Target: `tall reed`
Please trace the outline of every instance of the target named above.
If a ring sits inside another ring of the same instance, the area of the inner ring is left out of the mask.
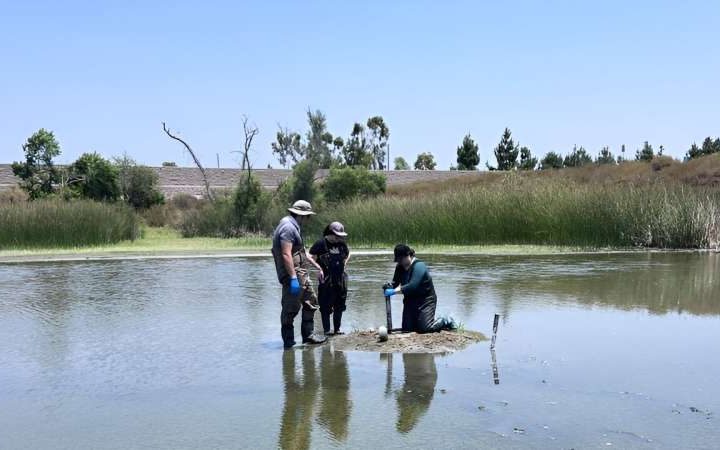
[[[720,194],[715,190],[657,184],[638,186],[570,183],[559,180],[523,180],[518,177],[509,176],[500,182],[456,191],[448,191],[424,195],[384,197],[347,203],[325,211],[316,220],[312,232],[316,234],[318,227],[334,220],[343,221],[355,244],[377,246],[401,242],[444,245],[542,244],[593,247],[705,248],[717,246],[720,223]]]
[[[139,236],[139,225],[137,216],[131,208],[123,205],[114,205],[84,200],[67,202],[60,200],[40,200],[31,202],[18,203],[0,206],[0,249],[65,248],[110,244],[125,240],[134,239]]]

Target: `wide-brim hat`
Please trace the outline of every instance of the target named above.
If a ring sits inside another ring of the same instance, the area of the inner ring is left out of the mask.
[[[344,231],[344,226],[342,223],[338,222],[332,222],[328,227],[330,231],[331,232],[335,235],[341,237],[345,237],[349,235]]]
[[[302,200],[297,200],[288,210],[288,211],[295,214],[300,216],[315,215],[315,212],[313,212],[311,204],[309,202]]]

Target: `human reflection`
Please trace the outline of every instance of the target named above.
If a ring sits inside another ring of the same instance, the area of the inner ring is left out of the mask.
[[[285,397],[279,439],[279,447],[283,449],[296,449],[300,450],[310,448],[312,420],[318,388],[318,380],[315,365],[314,350],[288,350],[283,352],[282,366]],[[296,370],[296,353],[301,355],[301,368]]]
[[[396,393],[396,397],[398,409],[398,417],[396,425],[397,432],[408,433],[416,426],[420,419],[427,411],[433,398],[437,380],[437,373],[434,354],[402,354],[404,370],[404,381],[402,386]]]
[[[319,375],[315,362],[315,349],[293,350],[284,350],[282,364],[285,398],[279,440],[279,447],[285,449],[311,449],[311,435],[316,406],[320,407],[315,421],[337,442],[344,442],[348,436],[348,426],[352,406],[349,390],[349,371],[345,354],[337,351],[333,351],[328,347],[322,348]],[[299,356],[301,366],[296,368],[296,360]]]
[[[348,425],[351,414],[352,404],[350,397],[350,380],[349,371],[345,354],[339,351],[331,351],[329,347],[324,347],[321,356],[320,372],[321,376],[321,386],[320,409],[317,420],[319,424],[323,427],[336,442],[342,442],[346,440],[348,435]]]

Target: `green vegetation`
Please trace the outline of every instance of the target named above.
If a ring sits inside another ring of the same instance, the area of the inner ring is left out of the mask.
[[[329,175],[324,181],[322,189],[325,198],[328,202],[335,203],[342,201],[358,198],[369,198],[377,196],[385,192],[386,188],[386,180],[384,176],[376,172],[371,172],[364,168],[357,168],[347,167],[345,168],[335,168],[331,169]]]
[[[81,246],[99,245],[116,243],[125,240],[135,239],[139,234],[139,222],[137,216],[132,209],[123,205],[114,205],[84,200],[65,201],[59,200],[39,200],[31,202],[18,203],[0,206],[0,249],[15,248],[69,248]]]
[[[493,184],[431,194],[388,197],[352,202],[323,212],[317,222],[322,223],[337,219],[344,223],[355,245],[385,246],[397,242],[432,244],[484,245],[493,244],[532,244],[595,247],[705,248],[717,242],[720,226],[717,221],[720,210],[720,193],[713,191],[685,187],[600,185],[573,183],[566,180],[540,179],[532,180],[507,174],[502,180]]]
[[[437,164],[436,164],[433,154],[429,152],[423,152],[418,155],[414,165],[415,170],[435,170]]]
[[[12,167],[14,175],[20,178],[20,187],[28,193],[31,199],[41,198],[52,194],[54,190],[54,185],[60,181],[59,173],[52,160],[61,153],[60,146],[52,132],[42,128],[28,138],[27,142],[22,146],[25,157],[25,162],[13,162]]]
[[[457,149],[457,170],[476,170],[480,161],[479,154],[479,147],[468,133],[463,139],[462,144]]]

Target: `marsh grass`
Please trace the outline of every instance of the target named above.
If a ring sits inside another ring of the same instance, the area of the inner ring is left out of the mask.
[[[552,179],[531,179],[508,175],[495,183],[411,196],[390,196],[344,204],[323,212],[315,223],[322,224],[337,219],[344,223],[355,245],[382,246],[398,242],[407,242],[424,245],[550,245],[600,248],[613,247],[704,248],[717,246],[720,196],[716,190],[678,185],[650,184],[640,186],[591,184]]]
[[[8,204],[0,206],[0,249],[65,248],[110,244],[139,237],[140,230],[137,216],[131,208],[121,205],[114,205],[90,201],[74,201],[68,202],[56,199]]]

